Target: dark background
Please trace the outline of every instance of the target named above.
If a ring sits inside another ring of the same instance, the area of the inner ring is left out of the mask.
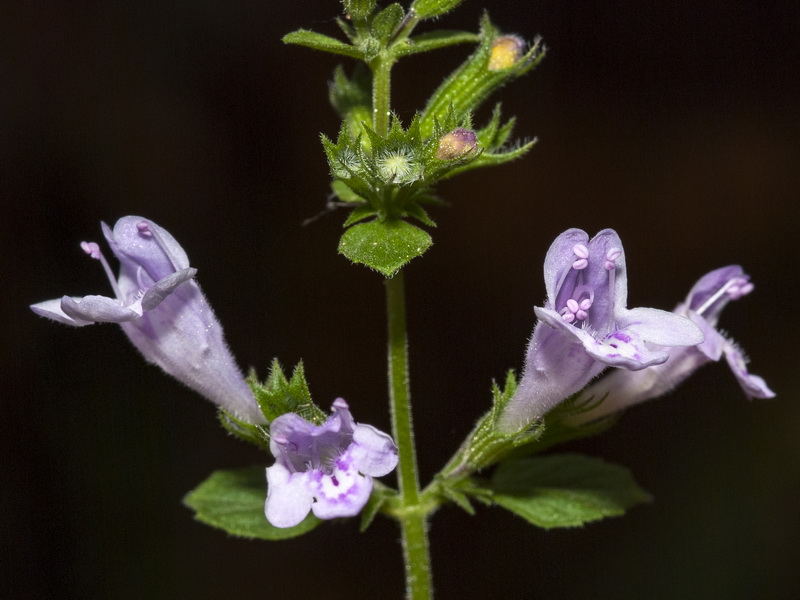
[[[338,122],[326,103],[326,83],[338,58],[281,44],[281,35],[304,26],[334,35],[338,1],[105,2],[5,2],[0,20],[0,191],[3,250],[2,477],[2,596],[17,598],[400,598],[403,586],[397,529],[384,519],[360,536],[353,522],[329,524],[302,538],[275,544],[234,539],[194,521],[180,498],[215,469],[269,463],[265,455],[223,434],[211,405],[143,362],[116,325],[72,329],[37,318],[26,305],[65,294],[109,293],[101,268],[82,254],[77,242],[101,239],[99,224],[130,213],[146,216],[169,230],[187,250],[241,365],[264,373],[275,355],[287,366],[304,359],[315,400],[324,406],[344,395],[358,420],[387,430],[382,283],[378,275],[335,255],[342,214],[333,213],[304,228],[300,223],[324,208],[328,174],[317,134],[336,134]],[[484,5],[504,31],[543,36],[550,51],[539,70],[503,90],[504,113],[519,116],[517,135],[541,141],[524,161],[468,175],[440,186],[451,207],[436,211],[435,246],[407,269],[414,406],[423,481],[441,466],[489,403],[489,383],[520,363],[534,320],[531,307],[545,297],[540,266],[551,239],[566,227],[617,228],[627,247],[631,306],[672,307],[705,271],[737,261],[756,281],[756,293],[728,308],[722,323],[753,357],[752,371],[765,377],[779,398],[748,403],[725,365],[709,365],[675,394],[632,411],[608,434],[570,447],[627,465],[657,500],[623,517],[572,530],[540,531],[502,510],[480,507],[476,518],[447,506],[433,520],[431,539],[438,598],[796,598],[800,515],[800,404],[797,397],[797,266],[798,12],[788,3],[706,1],[693,3],[510,1],[467,2],[439,25],[475,29]],[[402,61],[395,71],[393,106],[405,120],[469,50],[463,47]]]

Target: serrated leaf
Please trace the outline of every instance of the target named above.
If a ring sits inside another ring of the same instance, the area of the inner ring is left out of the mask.
[[[528,458],[502,463],[492,477],[489,488],[493,494],[492,499],[495,503],[520,516],[529,522],[542,528],[573,527],[611,516],[622,515],[628,509],[637,504],[650,501],[652,497],[638,486],[628,469],[593,458],[575,454]]]
[[[405,15],[403,8],[399,3],[394,3],[389,5],[376,15],[373,20],[370,29],[372,34],[378,39],[385,44],[395,32],[402,21]]]
[[[457,7],[464,0],[415,0],[411,8],[416,11],[420,19],[426,19],[438,16],[446,13]]]
[[[309,30],[301,29],[285,35],[282,39],[283,42],[307,47],[316,50],[346,56],[357,59],[361,59],[365,56],[362,51],[355,47],[328,36]]]
[[[401,220],[383,221],[375,220],[367,223],[356,224],[348,229],[343,235],[340,241],[338,251],[354,262],[365,265],[378,271],[388,278],[393,276],[397,271],[414,258],[423,254],[433,243],[429,234],[415,226]]]
[[[266,485],[265,468],[260,466],[237,469],[216,471],[184,498],[184,504],[195,511],[195,519],[239,537],[273,540],[287,539],[304,534],[318,526],[322,522],[311,514],[297,526],[289,528],[276,528],[267,521],[263,511],[266,497]]]
[[[440,30],[438,31],[430,32],[406,39],[399,43],[395,47],[398,56],[407,56],[448,47],[455,45],[469,43],[476,43],[480,39],[478,35],[470,32],[450,30]]]

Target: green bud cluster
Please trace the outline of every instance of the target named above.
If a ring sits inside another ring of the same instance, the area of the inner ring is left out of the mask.
[[[433,243],[429,234],[408,220],[427,226],[435,225],[426,208],[440,202],[435,195],[436,182],[476,168],[498,165],[520,157],[529,151],[535,141],[519,144],[509,143],[515,119],[502,123],[498,104],[486,126],[474,129],[471,115],[496,90],[533,69],[545,55],[539,39],[529,45],[517,36],[503,35],[484,14],[478,34],[460,31],[435,31],[412,36],[418,22],[444,14],[459,5],[462,0],[415,0],[406,11],[398,2],[380,8],[376,0],[343,0],[344,18],[336,20],[348,42],[303,29],[287,35],[283,41],[362,60],[349,77],[342,66],[335,68],[328,98],[343,122],[336,140],[321,136],[332,178],[334,195],[351,211],[344,224],[346,229],[338,250],[354,262],[364,264],[390,277],[411,259],[422,254]],[[389,72],[399,58],[463,43],[478,44],[474,52],[436,89],[425,106],[405,128],[389,108]]]

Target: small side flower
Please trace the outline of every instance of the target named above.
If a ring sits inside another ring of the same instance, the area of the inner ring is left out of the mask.
[[[186,385],[239,418],[252,423],[265,423],[264,418],[253,395],[224,340],[222,328],[207,300],[194,280],[197,270],[191,267],[185,251],[168,232],[151,221],[135,216],[126,216],[117,221],[113,230],[103,223],[102,228],[108,244],[120,262],[119,278],[115,277],[98,244],[84,241],[81,245],[84,252],[102,264],[114,292],[114,297],[97,296],[73,297],[68,296],[35,304],[30,307],[36,314],[73,326],[83,326],[98,322],[118,323],[147,361],[155,364]]]
[[[568,424],[576,425],[596,420],[647,400],[661,396],[674,389],[703,365],[725,359],[746,396],[751,399],[773,398],[775,394],[761,377],[749,373],[743,353],[735,342],[716,328],[722,310],[730,301],[737,300],[750,293],[754,288],[749,277],[739,265],[730,265],[713,271],[703,276],[692,288],[685,301],[677,306],[674,313],[687,317],[703,331],[705,340],[697,346],[674,350],[666,362],[641,372],[618,371],[611,373],[585,390],[581,397],[589,399],[604,399],[590,410],[572,416],[567,419]]]
[[[373,478],[385,475],[392,471],[398,463],[397,449],[391,437],[369,425],[354,423],[346,401],[340,398],[333,403],[331,416],[321,425],[315,426],[294,413],[287,413],[274,420],[270,427],[270,448],[277,462],[266,470],[268,488],[265,509],[266,518],[275,527],[286,528],[298,525],[311,510],[317,518],[326,519],[354,516],[360,512],[370,497],[373,487]]]

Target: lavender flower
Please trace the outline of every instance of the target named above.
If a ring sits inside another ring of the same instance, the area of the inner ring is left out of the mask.
[[[315,426],[294,413],[287,413],[274,420],[270,427],[270,448],[277,462],[266,470],[268,489],[265,510],[267,520],[276,527],[285,528],[299,524],[311,510],[320,519],[353,516],[359,513],[369,499],[373,486],[372,478],[384,475],[392,471],[398,462],[397,449],[391,437],[368,425],[354,423],[346,402],[340,398],[333,402],[333,413],[321,426]]]
[[[673,346],[692,346],[704,341],[700,328],[685,317],[652,308],[627,309],[627,283],[624,254],[619,236],[611,229],[602,230],[590,242],[587,233],[578,229],[570,229],[558,236],[549,249],[544,265],[547,299],[544,307],[535,307],[538,320],[529,345],[522,379],[516,392],[499,417],[498,427],[501,432],[515,432],[541,416],[565,398],[578,391],[608,366],[637,370],[665,362],[669,355],[667,348]],[[655,350],[647,344],[658,344]]]
[[[35,304],[30,307],[37,314],[72,326],[82,326],[97,322],[118,322],[131,341],[148,361],[157,365],[169,374],[239,418],[254,423],[264,423],[265,419],[223,339],[222,329],[205,297],[193,279],[197,270],[190,267],[186,253],[168,232],[152,222],[136,216],[126,216],[116,222],[113,231],[102,222],[104,235],[121,265],[119,279],[115,279],[108,263],[95,242],[82,242],[82,250],[102,263],[116,298],[101,296],[72,297],[68,296]]]
[[[750,293],[754,287],[740,266],[733,265],[715,270],[705,275],[694,285],[685,301],[676,307],[675,313],[686,316],[700,327],[705,338],[702,344],[673,351],[666,362],[641,372],[618,371],[610,374],[586,390],[582,397],[604,400],[592,409],[569,418],[569,423],[574,425],[595,420],[646,400],[663,395],[680,384],[696,370],[706,363],[718,361],[724,356],[747,398],[770,398],[775,396],[762,378],[748,372],[743,354],[734,342],[722,334],[716,327],[720,314],[729,301],[738,299]]]

